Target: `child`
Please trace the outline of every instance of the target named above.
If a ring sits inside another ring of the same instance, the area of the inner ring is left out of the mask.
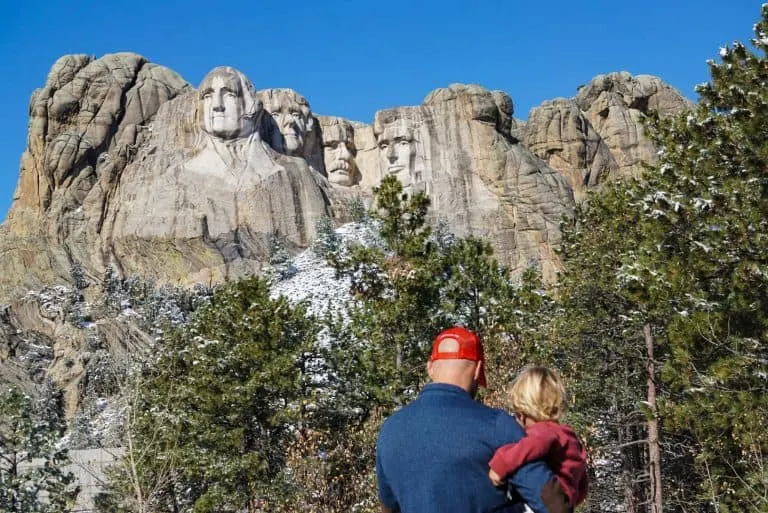
[[[526,431],[526,436],[516,443],[502,446],[495,453],[489,464],[490,468],[489,477],[497,487],[502,484],[505,477],[513,473],[523,465],[542,458],[556,476],[568,498],[570,505],[574,507],[583,501],[586,496],[588,486],[586,460],[586,453],[571,427],[557,423],[565,405],[565,390],[557,374],[548,368],[534,366],[523,369],[513,383],[509,393],[512,406],[518,421]]]

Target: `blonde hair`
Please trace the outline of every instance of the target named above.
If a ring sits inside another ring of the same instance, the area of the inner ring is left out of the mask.
[[[552,420],[557,421],[565,410],[566,404],[566,396],[563,384],[558,374],[549,368],[541,366],[531,366],[523,369],[512,384],[509,393],[511,404],[514,411],[532,419],[536,421]]]

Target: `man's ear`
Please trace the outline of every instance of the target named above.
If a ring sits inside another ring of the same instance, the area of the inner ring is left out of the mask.
[[[427,373],[430,379],[433,379],[433,363],[430,359],[427,363],[426,367],[427,369]]]
[[[484,361],[480,360],[476,362],[473,378],[475,382],[478,382],[484,365]]]

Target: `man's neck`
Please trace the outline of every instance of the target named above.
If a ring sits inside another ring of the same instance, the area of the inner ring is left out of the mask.
[[[473,393],[474,387],[466,387],[451,381],[438,381],[434,380],[428,385],[436,385],[440,387],[449,387],[458,391],[464,392],[468,394],[473,398],[475,397],[475,393]]]

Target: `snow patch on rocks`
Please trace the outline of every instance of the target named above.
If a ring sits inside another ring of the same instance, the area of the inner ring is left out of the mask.
[[[336,314],[342,312],[346,304],[354,299],[350,294],[350,281],[348,277],[339,277],[333,267],[329,264],[324,256],[318,255],[316,251],[310,248],[297,255],[292,261],[296,272],[289,277],[273,284],[270,292],[273,298],[284,296],[293,303],[307,301],[308,313],[320,317],[330,312]],[[381,244],[378,224],[370,220],[361,222],[344,224],[335,230],[340,239],[339,253],[342,257],[353,245],[373,246]]]

